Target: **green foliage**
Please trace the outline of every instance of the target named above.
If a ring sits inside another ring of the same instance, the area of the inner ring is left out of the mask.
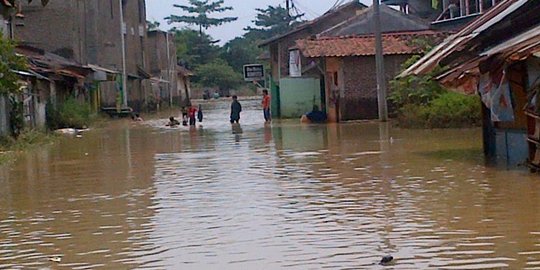
[[[18,56],[15,52],[15,44],[10,40],[3,37],[0,33],[0,94],[9,94],[18,93],[20,90],[19,77],[13,70],[25,70],[27,67],[26,59],[22,56]]]
[[[468,96],[451,92],[446,92],[435,99],[427,105],[407,104],[400,108],[400,112],[398,118],[400,126],[408,128],[455,128],[479,126],[481,123],[481,104],[478,96]]]
[[[280,6],[269,6],[265,9],[257,9],[258,13],[254,23],[256,27],[245,27],[246,32],[242,37],[238,37],[226,43],[223,47],[219,47],[210,35],[187,28],[175,29],[175,42],[179,63],[197,72],[194,82],[203,87],[219,87],[223,89],[229,89],[237,87],[242,83],[241,76],[243,65],[257,63],[257,57],[265,51],[257,46],[260,42],[273,36],[287,32],[297,25],[302,15],[288,16],[286,9]],[[189,24],[193,24],[205,29],[210,26],[198,22],[208,18],[209,10],[217,9],[216,13],[231,9],[221,7],[224,1],[216,1],[212,3],[208,1],[191,1],[189,6],[174,5],[190,13],[195,13],[202,16],[188,18],[184,16],[181,18],[172,16],[168,18],[171,23],[176,19]]]
[[[426,105],[436,98],[437,98],[446,91],[434,80],[432,75],[426,75],[422,76],[408,76],[403,78],[395,79],[390,82],[391,93],[388,98],[388,99],[395,108],[400,108],[407,104],[422,105]]]
[[[257,63],[257,57],[262,54],[263,50],[257,46],[256,41],[243,37],[237,37],[224,45],[222,53],[221,58],[228,62],[230,66],[232,66],[235,71],[239,73],[243,73],[243,65]]]
[[[247,27],[243,30],[249,31],[247,32],[246,37],[258,39],[267,39],[287,32],[300,23],[300,19],[305,15],[303,14],[299,14],[294,16],[290,16],[287,10],[280,5],[276,6],[269,6],[265,9],[255,9],[258,13],[255,20],[251,21],[258,27]]]
[[[199,66],[196,70],[197,82],[204,86],[213,87],[218,87],[223,90],[229,90],[234,88],[238,86],[242,81],[241,75],[233,70],[234,69],[223,60],[219,59],[211,63]]]
[[[195,15],[189,16],[184,15],[180,16],[176,15],[171,15],[164,19],[168,20],[169,24],[174,23],[185,23],[189,25],[195,25],[199,27],[199,33],[203,33],[203,29],[207,30],[209,28],[215,26],[219,26],[225,23],[236,21],[239,18],[235,17],[231,17],[213,18],[209,17],[210,14],[215,13],[221,13],[234,8],[230,7],[223,7],[224,1],[225,0],[221,0],[209,2],[209,0],[189,0],[189,6],[183,5],[179,5],[175,4],[174,7],[182,9],[183,11]]]
[[[66,128],[83,128],[88,127],[92,119],[91,109],[89,104],[85,103],[81,103],[73,98],[69,98],[59,105],[57,109],[53,108],[52,104],[48,104],[47,109],[47,121],[49,128],[53,129]]]
[[[16,138],[9,136],[0,136],[0,165],[6,165],[15,160],[18,153],[25,150],[52,143],[56,140],[57,136],[53,134],[46,133],[36,130],[25,130]]]
[[[481,104],[479,98],[475,96],[468,96],[448,91],[441,86],[434,78],[435,74],[439,74],[443,69],[437,68],[429,74],[419,76],[411,75],[406,77],[395,79],[390,82],[391,92],[388,99],[392,107],[396,109],[397,114],[400,126],[410,128],[453,128],[477,126],[481,124]],[[407,61],[401,66],[404,70],[416,62],[421,56],[414,56]]]
[[[177,51],[178,60],[187,67],[193,69],[197,67],[195,66],[206,64],[211,62],[220,56],[220,49],[208,34],[199,34],[198,32],[191,29],[183,28],[185,29],[174,29],[175,35],[175,43]]]
[[[14,97],[10,97],[10,110],[9,114],[11,135],[16,138],[20,135],[24,128],[24,109],[23,102],[19,101]]]
[[[156,21],[152,22],[151,21],[147,21],[148,30],[150,31],[154,30],[158,30],[160,26],[160,22]]]

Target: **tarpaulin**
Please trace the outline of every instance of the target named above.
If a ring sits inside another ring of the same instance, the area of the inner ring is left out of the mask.
[[[508,82],[505,71],[503,70],[493,73],[487,73],[480,76],[479,91],[482,101],[491,112],[491,121],[496,122],[515,121],[514,109],[512,104],[512,100]]]

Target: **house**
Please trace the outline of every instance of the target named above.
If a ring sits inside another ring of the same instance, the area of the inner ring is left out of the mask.
[[[307,59],[320,59],[324,73],[325,89],[325,106],[329,121],[334,122],[362,119],[373,119],[378,117],[377,85],[375,63],[375,37],[371,35],[324,37],[320,38],[297,40],[297,47]],[[412,56],[424,53],[425,48],[419,40],[430,40],[434,42],[443,38],[444,34],[430,30],[388,33],[383,34],[383,44],[386,78],[387,82],[400,72],[402,64]]]
[[[266,47],[270,53],[270,65],[271,71],[269,75],[268,83],[270,87],[272,99],[272,113],[275,117],[279,116],[284,117],[292,117],[292,115],[288,115],[285,103],[283,114],[281,111],[281,101],[285,102],[290,101],[289,103],[294,104],[296,100],[311,108],[308,104],[313,102],[303,102],[308,95],[310,100],[314,98],[311,92],[315,92],[315,99],[321,100],[317,95],[316,91],[308,91],[320,84],[320,78],[312,78],[293,80],[288,79],[291,73],[290,65],[291,59],[293,62],[297,59],[296,63],[301,63],[300,54],[290,56],[289,49],[295,46],[296,40],[306,38],[319,33],[345,20],[354,16],[367,7],[358,1],[351,1],[329,11],[321,16],[311,21],[301,24],[290,31],[272,38],[261,43],[259,47]],[[287,88],[306,89],[297,96],[286,90]],[[282,88],[283,93],[291,94],[293,97],[288,97],[280,98],[280,88]],[[292,72],[294,76],[298,75],[299,67],[297,64]]]
[[[59,100],[64,100],[70,97],[85,101],[90,101],[91,89],[85,85],[95,72],[91,68],[83,66],[75,61],[47,52],[43,50],[24,45],[20,45],[16,48],[16,52],[24,56],[28,59],[28,70],[22,71],[15,71],[20,77],[22,92],[18,98],[18,100],[23,102],[24,118],[26,126],[33,128],[44,129],[46,125],[46,110],[47,106],[51,106],[56,107]]]
[[[296,47],[308,61],[317,61],[324,72],[324,105],[330,121],[334,122],[363,119],[374,119],[378,117],[377,87],[375,61],[374,13],[372,7],[364,10],[355,16],[322,32],[314,38],[297,40]],[[389,81],[400,72],[402,64],[414,55],[424,54],[427,44],[437,44],[446,36],[445,32],[434,31],[430,29],[429,23],[417,17],[409,15],[391,8],[383,4],[380,8],[380,16],[386,22],[380,26],[383,33],[383,49],[385,65],[385,79]]]
[[[150,76],[147,71],[148,65],[148,59],[144,50],[147,38],[145,0],[125,1],[99,0],[86,1],[56,0],[43,7],[38,3],[23,4],[21,10],[24,15],[24,19],[16,19],[14,26],[14,38],[23,43],[73,60],[86,66],[100,67],[102,71],[113,71],[108,77],[115,79],[102,81],[97,84],[100,94],[100,102],[102,107],[116,107],[118,101],[123,99],[123,95],[127,94],[128,105],[136,110],[144,109],[150,83]],[[127,83],[126,92],[121,87],[121,75],[123,66],[122,55],[122,33],[124,37]],[[123,23],[120,17],[120,7],[123,12]]]
[[[281,117],[298,117],[316,105],[324,109],[332,122],[352,120],[377,118],[378,113],[377,104],[377,86],[375,68],[374,11],[371,7],[359,10],[342,20],[330,25],[308,37],[296,39],[295,44],[288,48],[290,58],[289,65],[289,77],[281,78],[277,96]],[[383,4],[380,8],[380,15],[384,22],[381,31],[385,33],[383,41],[385,52],[386,77],[388,81],[398,74],[403,63],[413,55],[424,54],[425,44],[435,44],[443,39],[446,33],[431,30],[430,22],[389,7]]]
[[[185,106],[189,103],[190,91],[190,78],[193,74],[185,68],[177,64],[177,54],[174,42],[175,38],[173,33],[159,30],[148,31],[147,47],[145,48],[147,57],[149,58],[149,71],[152,77],[153,92],[153,96],[157,104],[161,106],[167,105]]]
[[[504,0],[473,21],[460,31],[446,40],[399,76],[426,74],[439,65],[446,70],[435,78],[443,85],[452,90],[467,94],[481,95],[482,99],[483,115],[483,131],[484,151],[488,159],[503,167],[513,167],[527,163],[534,170],[540,169],[540,108],[539,104],[540,60],[540,3],[536,0]]]

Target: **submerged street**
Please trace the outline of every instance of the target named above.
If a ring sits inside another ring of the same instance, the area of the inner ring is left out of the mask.
[[[205,121],[195,129],[165,127],[166,118],[137,123],[124,120],[112,121],[104,127],[84,133],[82,138],[62,138],[57,144],[41,148],[21,156],[16,163],[0,169],[0,269],[374,269],[540,269],[540,180],[526,171],[509,171],[484,166],[481,129],[451,130],[402,130],[380,123],[353,123],[318,125],[302,125],[296,120],[277,121],[265,127],[259,100],[241,101],[244,108],[239,128],[229,125],[229,99],[204,103]],[[378,265],[380,258],[389,253],[396,259],[388,266]]]

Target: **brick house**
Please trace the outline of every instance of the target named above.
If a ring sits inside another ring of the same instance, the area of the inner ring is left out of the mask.
[[[127,1],[122,1],[124,20],[123,28],[120,19],[120,1],[102,0],[56,0],[51,2],[45,7],[41,7],[40,3],[22,4],[22,11],[25,16],[24,20],[17,20],[14,31],[15,38],[22,43],[51,52],[75,61],[84,65],[93,65],[121,73],[122,67],[122,50],[121,33],[124,33],[126,48],[126,71],[128,75],[127,85],[128,91],[128,105],[136,110],[144,109],[149,83],[149,75],[147,71],[148,61],[144,51],[147,36],[145,0]],[[115,106],[121,92],[116,81],[99,82],[100,102],[103,107]]]
[[[317,61],[324,72],[324,95],[325,99],[321,105],[327,111],[330,121],[336,122],[340,121],[364,119],[374,119],[378,117],[378,110],[374,32],[373,10],[371,6],[353,17],[325,30],[313,38],[297,40],[296,47],[308,61]],[[383,46],[385,66],[385,77],[388,82],[400,72],[402,64],[412,56],[424,53],[424,43],[438,44],[446,35],[442,32],[431,30],[430,23],[418,17],[398,11],[383,4],[380,8],[380,15],[384,22],[380,27],[383,34]]]
[[[283,86],[281,80],[284,79],[285,87],[297,87],[297,85],[290,85],[290,82],[296,82],[293,80],[286,80],[290,74],[289,64],[290,60],[290,48],[295,46],[296,40],[306,38],[319,33],[343,21],[356,15],[362,10],[367,7],[358,1],[351,1],[336,8],[311,21],[302,24],[290,31],[281,35],[272,38],[261,43],[259,47],[266,47],[270,55],[269,59],[271,71],[268,80],[271,88],[272,104],[272,112],[273,116],[290,117],[293,115],[287,115],[287,104],[281,104],[289,99],[287,97],[281,98],[280,93],[286,94],[291,93],[283,89],[279,90]],[[316,82],[309,80],[307,84],[316,84]],[[299,97],[290,97],[294,99]],[[283,113],[280,112],[283,108]]]
[[[326,98],[323,105],[328,115],[329,121],[334,122],[362,119],[374,119],[378,117],[377,87],[375,63],[375,39],[373,35],[326,37],[315,39],[305,39],[297,41],[297,47],[306,58],[310,59],[314,58],[321,59],[325,75],[325,94]],[[435,38],[440,34],[430,30],[422,30],[424,31],[387,33],[383,35],[385,70],[386,81],[390,80],[400,72],[402,64],[413,55],[423,54],[424,50],[421,46],[415,44],[413,40],[419,38]]]

